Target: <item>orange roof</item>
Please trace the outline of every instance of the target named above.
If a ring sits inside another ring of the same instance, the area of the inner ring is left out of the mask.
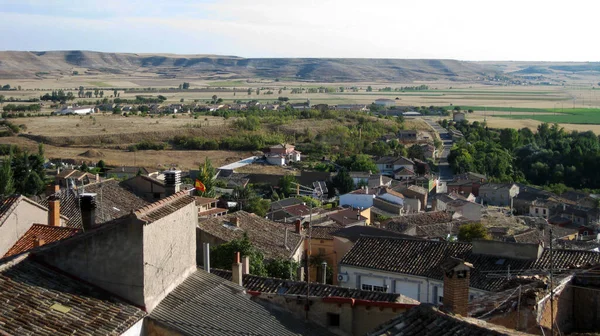
[[[68,238],[82,231],[74,228],[50,226],[41,224],[33,224],[29,230],[14,244],[4,256],[5,257],[18,254],[30,250],[34,248],[34,240],[39,239],[44,240],[44,244],[47,244]]]

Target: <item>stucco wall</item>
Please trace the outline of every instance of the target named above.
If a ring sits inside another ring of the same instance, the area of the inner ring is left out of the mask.
[[[195,234],[197,219],[197,208],[195,203],[191,203],[183,208],[143,227],[143,237],[144,269],[144,292],[146,309],[150,311],[173,289],[185,280],[187,276],[196,270],[196,238]]]
[[[77,277],[96,285],[120,296],[140,306],[144,306],[144,281],[142,223],[131,217],[116,225],[97,228],[92,234],[87,234],[64,241],[59,245],[41,255],[44,261]]]
[[[203,265],[203,243],[209,243],[211,248],[218,246],[226,242],[225,241],[210,234],[204,231],[199,228],[196,228],[196,261],[197,265]]]
[[[403,208],[401,205],[393,204],[385,201],[379,198],[375,198],[372,205],[387,212],[393,213],[399,215],[400,215]]]
[[[34,223],[41,224],[47,224],[48,218],[47,211],[26,201],[20,201],[17,207],[0,227],[0,257],[2,257],[27,231]]]

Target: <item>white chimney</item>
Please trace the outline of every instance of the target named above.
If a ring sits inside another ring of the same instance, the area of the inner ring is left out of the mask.
[[[168,170],[163,172],[163,173],[165,177],[164,182],[165,180],[165,186],[166,196],[170,196],[180,191],[181,185],[181,171],[179,170]]]

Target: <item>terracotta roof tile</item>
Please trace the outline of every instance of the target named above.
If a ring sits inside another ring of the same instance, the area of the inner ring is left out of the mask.
[[[7,257],[27,251],[35,247],[33,242],[37,239],[42,239],[46,244],[61,240],[72,236],[82,231],[74,228],[50,226],[41,224],[33,224],[29,230],[20,238],[4,256]]]
[[[15,265],[0,265],[0,332],[10,335],[44,335],[51,336],[71,334],[94,335],[119,335],[123,333],[144,317],[147,313],[132,305],[124,302],[105,291],[72,278],[47,267],[24,256],[17,260],[11,260]]]
[[[163,199],[140,208],[134,212],[138,219],[151,223],[171,214],[180,209],[192,203],[196,203],[194,197],[190,196],[188,191],[182,191]]]
[[[274,222],[244,211],[240,211],[224,216],[212,218],[199,222],[198,227],[199,229],[224,241],[228,242],[234,239],[241,239],[245,233],[256,248],[263,252],[266,258],[271,259],[280,257],[283,258],[289,258],[299,245],[302,240],[301,236],[295,233],[293,225]],[[285,246],[285,231],[288,227],[288,250]],[[239,227],[237,227],[230,222],[237,216],[239,223]]]

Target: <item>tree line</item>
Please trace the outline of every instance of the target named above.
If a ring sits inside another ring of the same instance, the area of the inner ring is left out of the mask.
[[[464,134],[464,140],[459,141],[452,149],[448,159],[454,171],[458,173],[471,171],[485,174],[498,181],[512,181],[528,183],[543,186],[558,186],[560,190],[568,187],[580,189],[586,188],[593,189],[600,189],[600,172],[597,168],[600,164],[600,138],[591,131],[583,132],[574,131],[568,132],[557,124],[542,123],[538,126],[535,133],[528,128],[517,129],[489,129],[485,123],[460,121],[452,126]]]

